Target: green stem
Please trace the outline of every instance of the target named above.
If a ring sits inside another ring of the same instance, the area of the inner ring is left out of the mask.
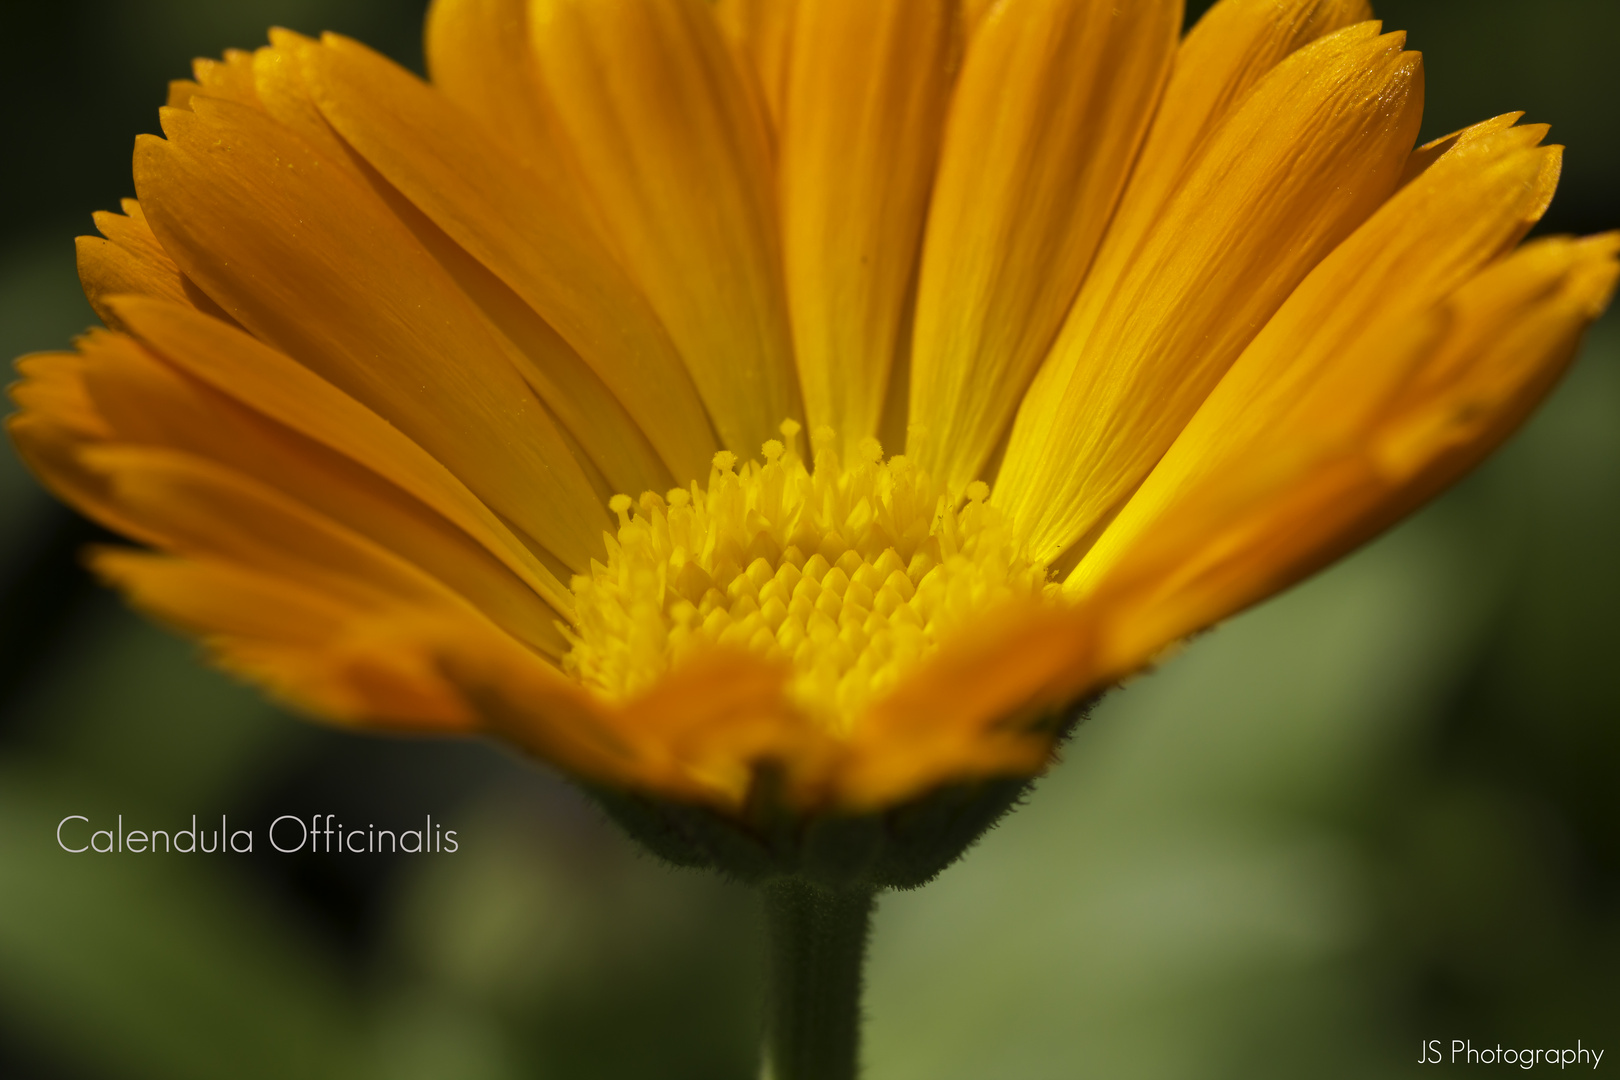
[[[854,1080],[857,1074],[862,974],[874,896],[870,890],[832,891],[793,877],[767,883],[763,890],[770,943],[770,997],[768,1003],[767,1074],[770,1080]]]

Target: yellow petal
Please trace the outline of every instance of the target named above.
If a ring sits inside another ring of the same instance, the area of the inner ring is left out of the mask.
[[[433,0],[428,12],[425,39],[427,67],[431,80],[446,96],[483,122],[487,134],[500,138],[516,158],[543,175],[548,188],[569,183],[566,139],[543,99],[530,46],[528,0]]]
[[[288,429],[162,362],[127,337],[103,335],[82,345],[88,393],[111,428],[110,442],[189,453],[245,475],[397,554],[461,595],[509,632],[551,656],[560,656],[568,646],[555,624],[560,615],[487,551],[436,513],[388,482],[339,454]]]
[[[1402,35],[1371,39],[1354,27],[1307,45],[1280,63],[1210,139],[1178,191],[1116,281],[1091,274],[1018,414],[993,499],[1009,513],[1038,561],[1050,561],[1093,532],[1138,485],[1237,356],[1311,268],[1376,208],[1396,187],[1421,115],[1421,71],[1417,55],[1401,52]]]
[[[744,69],[751,71],[757,80],[761,95],[774,125],[780,125],[787,86],[788,57],[798,4],[795,0],[716,0],[714,8],[717,21]]]
[[[699,397],[669,338],[639,291],[616,264],[602,240],[584,223],[555,183],[511,158],[441,94],[359,44],[333,36],[324,48],[309,50],[322,112],[343,137],[439,227],[514,290],[591,366],[577,372],[564,362],[571,353],[551,355],[548,369],[560,387],[556,402],[589,405],[598,376],[649,439],[672,475],[683,481],[705,474],[717,445]],[[633,436],[624,432],[614,442],[621,444]]]
[[[172,262],[143,259],[126,248],[98,237],[81,236],[76,239],[76,252],[79,277],[87,298],[96,313],[109,328],[121,328],[106,301],[109,296],[134,293],[178,303],[186,303],[187,297],[183,285],[184,278]]]
[[[839,804],[859,812],[894,805],[948,783],[978,781],[1000,776],[1031,777],[1046,768],[1061,730],[1060,713],[1097,685],[1092,624],[1072,611],[1049,605],[1012,605],[990,612],[970,630],[943,644],[935,654],[855,723],[837,782]]]
[[[163,548],[190,561],[224,565],[264,580],[283,582],[295,607],[301,594],[315,594],[328,608],[351,609],[330,638],[311,650],[304,639],[248,642],[248,659],[301,662],[317,672],[338,673],[364,706],[369,697],[380,697],[384,705],[352,715],[338,712],[332,718],[378,722],[401,721],[467,727],[471,717],[443,680],[436,660],[445,640],[512,642],[455,594],[387,550],[240,474],[189,454],[129,447],[95,447],[83,452],[87,466],[105,477],[112,502],[159,533]],[[167,612],[180,620],[209,613],[226,622],[226,661],[242,659],[229,634],[244,618],[192,590],[185,610]],[[445,709],[419,716],[393,716],[385,705],[415,700],[412,682],[424,683]],[[219,628],[192,624],[197,631]]]
[[[853,460],[860,442],[878,432],[933,175],[942,121],[949,92],[956,25],[950,0],[897,0],[879,5],[866,0],[828,0],[801,6],[793,36],[789,82],[780,135],[783,248],[796,354],[809,425],[832,427],[841,438],[843,459]]]
[[[15,365],[23,379],[7,388],[10,396],[20,409],[74,432],[78,438],[106,438],[110,430],[91,399],[83,381],[83,359],[76,353],[40,353],[22,357]],[[92,331],[86,338],[93,341],[100,332]]]
[[[1444,341],[1401,387],[1392,410],[1396,418],[1382,427],[1374,455],[1381,475],[1402,485],[1400,501],[1384,508],[1385,513],[1404,514],[1472,468],[1526,419],[1572,360],[1586,328],[1609,306],[1620,272],[1620,232],[1578,239],[1559,237],[1534,242],[1491,267],[1460,289],[1447,308]]]
[[[193,61],[194,81],[178,80],[170,84],[169,107],[187,109],[191,97],[200,94],[255,106],[259,106],[253,68],[253,53],[239,49],[228,49],[221,60],[201,57]]]
[[[198,97],[191,112],[165,111],[169,142],[145,136],[136,143],[136,182],[152,227],[178,265],[246,328],[371,407],[444,463],[493,508],[572,568],[587,566],[605,516],[593,488],[497,338],[455,284],[375,197],[265,114],[232,103]]]
[[[1179,27],[1180,0],[1119,4],[1109,0],[1004,0],[990,12],[971,40],[951,108],[922,254],[911,367],[908,454],[957,491],[979,475],[1070,307],[1121,191],[1168,73]]]
[[[1161,213],[1198,149],[1266,74],[1290,53],[1325,35],[1373,17],[1367,0],[1222,0],[1209,9],[1179,45],[1164,96],[1099,259],[1102,274],[1117,273],[1116,259],[1133,251]],[[1359,31],[1369,37],[1376,33],[1376,24],[1369,23]]]
[[[1319,439],[1302,438],[1297,424],[1280,425],[1273,436],[1245,443],[1242,456],[1167,507],[1089,595],[1094,608],[1110,612],[1104,666],[1119,675],[1139,665],[1164,645],[1283,589],[1386,528],[1479,462],[1513,430],[1545,394],[1572,357],[1584,330],[1608,303],[1619,271],[1620,236],[1612,234],[1581,241],[1558,239],[1537,242],[1489,267],[1428,316],[1428,337],[1364,340],[1335,368],[1393,366],[1403,378],[1378,413],[1363,413],[1359,430],[1328,429]],[[1297,412],[1328,417],[1350,377],[1320,379]]]
[[[712,649],[692,658],[642,695],[624,703],[608,703],[547,667],[511,654],[510,647],[491,640],[474,649],[451,647],[445,659],[445,669],[495,731],[524,749],[594,781],[622,789],[650,791],[656,796],[711,805],[735,812],[742,807],[758,768],[768,767],[799,805],[812,805],[829,793],[829,774],[837,760],[837,744],[824,730],[791,710],[785,694],[786,668],[753,655],[728,649]]]
[[[19,457],[50,491],[85,515],[111,530],[142,542],[153,543],[158,539],[152,528],[112,501],[105,476],[86,467],[82,459],[83,450],[94,443],[83,432],[38,413],[26,412],[7,417],[6,428]]]
[[[100,550],[91,565],[104,580],[124,592],[132,602],[162,620],[203,636],[214,664],[259,685],[285,703],[324,719],[413,730],[469,732],[477,727],[471,711],[438,669],[434,653],[412,637],[413,613],[408,610],[368,609],[282,577],[216,561],[181,559],[117,550]]]
[[[93,215],[98,229],[107,238],[79,237],[76,242],[79,278],[89,301],[106,326],[120,328],[108,300],[122,294],[137,294],[191,305],[218,318],[229,320],[229,316],[181,273],[153,234],[136,200],[124,200],[125,216],[104,211]]]
[[[961,4],[963,21],[966,29],[970,32],[974,31],[989,13],[997,0],[962,0]]]
[[[1291,437],[1309,443],[1364,424],[1366,411],[1384,407],[1394,379],[1401,377],[1400,350],[1390,345],[1479,270],[1517,242],[1546,209],[1558,177],[1559,149],[1538,147],[1544,127],[1501,129],[1489,121],[1454,138],[1447,153],[1388,202],[1312,272],[1234,364],[1155,468],[1066,581],[1065,588],[1074,596],[1093,588],[1167,505],[1198,484],[1227,468],[1257,440],[1272,448],[1260,455],[1281,453]],[[1323,380],[1337,380],[1338,389],[1326,393]],[[1410,342],[1419,349],[1428,345],[1420,337]]]
[[[160,547],[171,553],[241,564],[320,588],[333,598],[365,604],[391,603],[468,610],[464,602],[401,558],[245,475],[213,462],[183,452],[126,445],[100,445],[86,448],[81,455],[88,468],[107,477],[112,500],[130,516],[149,524],[151,532],[161,537]]]
[[[271,30],[272,46],[257,50],[252,56],[255,96],[245,102],[273,117],[361,186],[371,188],[476,303],[495,329],[514,346],[509,355],[529,383],[539,394],[603,502],[615,492],[667,488],[674,477],[621,404],[549,325],[476,259],[442,231],[353,153],[323,116],[310,91],[311,70],[326,52],[318,43],[285,30]],[[664,348],[681,379],[685,376],[666,341]],[[555,214],[578,218],[577,208],[558,207]],[[698,415],[695,425],[707,435],[706,421]],[[459,114],[456,123],[465,127],[469,118]],[[200,88],[197,97],[218,96]],[[687,397],[695,402],[697,396],[688,388]]]
[[[783,298],[767,135],[761,107],[741,78],[704,0],[535,0],[531,10],[535,52],[543,81],[633,278],[639,283],[679,350],[726,448],[750,456],[776,435],[781,419],[801,413]]]
[[[254,77],[257,94],[264,111],[295,133],[304,142],[334,162],[349,164],[349,156],[341,140],[324,119],[307,83],[306,70],[309,54],[319,49],[314,41],[287,30],[274,29],[269,33],[273,45],[257,49],[254,55]]]
[[[562,613],[571,611],[571,594],[490,509],[437,460],[372,411],[299,364],[241,332],[174,306],[126,297],[116,302],[119,315],[146,345],[186,373],[279,424],[354,461],[430,507],[490,551],[551,606]]]

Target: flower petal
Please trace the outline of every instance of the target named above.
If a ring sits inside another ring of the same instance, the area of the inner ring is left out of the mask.
[[[167,106],[172,108],[189,109],[191,97],[201,94],[259,107],[255,82],[253,53],[245,50],[228,49],[221,60],[201,57],[193,61],[194,80],[178,80],[171,82]]]
[[[400,556],[450,588],[522,641],[555,657],[568,647],[556,624],[560,615],[485,549],[439,515],[393,485],[341,455],[286,428],[163,362],[127,337],[101,333],[81,343],[86,388],[111,430],[109,442],[191,454],[253,479]]]
[[[421,501],[493,553],[533,591],[559,612],[571,612],[571,594],[495,514],[437,460],[369,409],[296,362],[235,329],[174,306],[135,298],[115,300],[118,314],[144,344],[189,375],[292,431],[349,459]]]
[[[193,306],[215,317],[229,321],[229,316],[181,273],[152,232],[136,199],[123,200],[124,215],[101,211],[93,216],[98,229],[106,239],[85,236],[77,238],[76,249],[79,276],[87,298],[98,316],[111,328],[120,328],[117,317],[108,302],[111,297],[126,294],[138,294]]]
[[[1400,191],[1311,273],[1229,370],[1163,458],[1064,583],[1074,596],[1094,587],[1168,504],[1249,456],[1285,453],[1290,438],[1309,444],[1365,424],[1367,411],[1384,408],[1394,380],[1401,377],[1400,349],[1389,347],[1457,288],[1517,242],[1546,209],[1558,177],[1559,149],[1538,147],[1545,127],[1498,129],[1494,120],[1458,135],[1445,155]],[[1342,384],[1332,394],[1323,393],[1327,379]]]
[[[1109,277],[1118,274],[1117,259],[1132,253],[1162,212],[1199,148],[1275,65],[1296,50],[1325,35],[1373,18],[1367,0],[1222,0],[1209,9],[1180,44],[1165,93],[1099,258],[1099,272]],[[1369,24],[1360,31],[1371,37],[1377,24]]]
[[[106,478],[101,474],[87,468],[82,459],[83,450],[96,443],[83,431],[40,412],[26,412],[6,417],[6,429],[22,461],[54,494],[106,528],[142,542],[154,543],[159,539],[150,526],[129,514],[112,500]]]
[[[978,625],[952,639],[854,723],[838,783],[838,803],[857,812],[893,805],[944,784],[1008,776],[1029,777],[1044,771],[1061,731],[1053,718],[1098,685],[1093,624],[1081,614],[1058,606],[1015,605],[990,612]]]
[[[189,632],[203,635],[212,663],[265,688],[274,698],[326,720],[414,730],[469,732],[476,728],[473,713],[437,669],[434,655],[411,636],[415,612],[354,604],[282,577],[216,561],[183,559],[106,548],[93,554],[92,566],[103,580],[124,592],[135,605]]]
[[[516,158],[544,174],[547,185],[565,185],[570,183],[567,140],[543,98],[530,45],[528,0],[433,0],[427,15],[425,46],[427,66],[432,83],[453,101],[483,122],[487,133],[501,139]]]
[[[1283,589],[1383,530],[1478,463],[1518,426],[1563,372],[1587,326],[1606,306],[1620,272],[1620,234],[1577,241],[1560,238],[1536,242],[1484,270],[1429,316],[1427,334],[1362,341],[1332,372],[1358,366],[1395,368],[1399,384],[1376,413],[1362,410],[1359,430],[1331,429],[1312,442],[1299,434],[1308,418],[1332,415],[1349,378],[1322,378],[1297,406],[1294,421],[1242,446],[1242,456],[1165,508],[1089,596],[1092,605],[1112,612],[1103,666],[1120,675],[1139,665],[1164,645]]]
[[[717,21],[745,70],[751,70],[757,79],[761,95],[773,124],[779,127],[787,88],[788,57],[798,7],[797,0],[716,0],[714,8]]]
[[[530,15],[540,75],[612,230],[617,249],[679,349],[725,447],[751,457],[765,441],[776,438],[781,419],[801,414],[786,317],[768,143],[762,108],[741,78],[704,0],[534,0]]]
[[[590,403],[597,378],[618,399],[677,479],[704,475],[718,446],[699,397],[672,343],[640,292],[615,263],[603,240],[581,221],[567,194],[540,172],[525,168],[487,137],[449,100],[392,63],[348,39],[329,35],[324,47],[309,49],[310,69],[322,112],[343,137],[438,226],[515,291],[591,366],[588,371],[574,371],[555,357],[548,366],[559,387],[558,402]],[[600,417],[580,434],[606,426]]]
[[[1004,0],[989,12],[971,40],[951,108],[923,249],[911,361],[908,454],[957,491],[979,475],[1058,330],[1094,255],[1169,73],[1181,14],[1180,0],[1157,0],[1123,5],[1110,0]]]
[[[716,647],[693,657],[643,694],[624,703],[609,703],[552,670],[497,651],[456,649],[446,658],[446,669],[499,734],[531,752],[597,782],[735,811],[742,807],[760,766],[773,766],[796,805],[810,805],[827,793],[838,747],[825,731],[792,709],[785,694],[786,668],[745,652]]]
[[[877,433],[913,274],[951,82],[956,24],[951,0],[827,0],[799,6],[780,136],[780,164],[784,259],[797,362],[809,425],[832,427],[840,436],[844,460],[854,460],[859,442]]]
[[[1238,354],[1310,269],[1390,195],[1401,175],[1421,114],[1421,69],[1417,55],[1402,52],[1403,35],[1373,38],[1354,26],[1306,46],[1280,63],[1209,140],[1177,192],[1117,279],[1091,274],[1017,416],[993,500],[1009,513],[1037,561],[1051,561],[1099,527],[1150,470]]]
[[[560,433],[605,502],[615,491],[663,490],[674,478],[619,402],[558,334],[489,270],[427,218],[341,139],[318,108],[310,89],[310,70],[326,50],[318,43],[286,30],[271,30],[272,45],[252,53],[255,94],[244,102],[276,119],[362,187],[372,189],[469,296],[496,330],[515,347],[508,354],[563,429]],[[218,95],[202,87],[195,96],[204,99]],[[462,114],[457,122],[466,127],[469,118]]]
[[[509,346],[490,330],[456,285],[372,194],[351,181],[347,173],[264,114],[233,103],[198,97],[191,112],[165,111],[169,142],[145,136],[136,143],[136,182],[154,230],[178,265],[244,326],[371,407],[456,472],[484,501],[571,567],[583,568],[598,545],[604,514],[595,491],[508,355]]]
[[[75,353],[39,353],[22,357],[15,366],[22,379],[8,387],[9,395],[24,413],[12,415],[11,420],[30,415],[40,418],[74,433],[76,437],[96,439],[105,438],[111,431],[87,392],[83,376],[84,359]]]

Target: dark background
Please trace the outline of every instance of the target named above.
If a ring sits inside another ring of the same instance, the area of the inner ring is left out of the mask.
[[[1029,805],[930,889],[884,900],[871,973],[868,1074],[880,1078],[1389,1076],[1416,1069],[1418,1041],[1469,1039],[1477,1046],[1604,1047],[1620,1061],[1620,852],[1615,775],[1620,764],[1620,325],[1604,323],[1551,403],[1499,457],[1435,506],[1328,574],[1230,624],[1108,701]],[[485,745],[382,740],[334,732],[288,717],[194,662],[191,646],[149,626],[87,580],[75,552],[99,533],[45,496],[6,452],[0,478],[0,1076],[30,1078],[374,1077],[388,1080],[639,1077],[747,1080],[755,1074],[758,964],[750,896],[640,857],[560,782]],[[130,194],[129,149],[191,57],[260,44],[265,26],[342,30],[418,67],[421,3],[398,0],[2,0],[0,50],[7,133],[0,189],[0,354],[61,347],[94,320],[77,289],[70,237],[90,230],[89,213]],[[1378,7],[1427,56],[1427,138],[1508,109],[1524,109],[1572,147],[1546,230],[1590,232],[1620,224],[1620,5],[1608,0],[1403,0]],[[460,832],[460,852],[433,856],[68,856],[51,835],[65,814],[167,828],[223,814],[259,834],[276,814],[318,812],[351,824],[406,828],[428,813]]]

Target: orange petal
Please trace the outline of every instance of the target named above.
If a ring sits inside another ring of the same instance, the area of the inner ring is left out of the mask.
[[[468,732],[477,728],[472,712],[437,668],[435,655],[412,637],[411,612],[358,607],[274,574],[265,574],[226,563],[180,559],[104,548],[93,556],[92,566],[105,581],[123,591],[135,605],[189,632],[202,635],[213,663],[266,689],[275,698],[318,717],[341,722],[415,730]]]
[[[189,109],[191,97],[199,94],[258,107],[258,100],[253,69],[253,53],[240,49],[228,49],[221,60],[201,57],[193,61],[194,81],[181,80],[172,83],[168,107]]]
[[[483,122],[485,133],[499,139],[524,165],[542,174],[548,191],[560,188],[573,192],[576,202],[578,177],[572,175],[566,136],[544,100],[530,47],[529,0],[434,0],[428,11],[425,38],[427,67],[432,83],[453,101]]]
[[[110,430],[91,399],[83,380],[83,359],[76,353],[38,353],[17,360],[16,369],[23,379],[8,388],[9,394],[20,409],[73,432],[79,438],[105,438]],[[100,332],[92,331],[85,337],[93,342]]]
[[[338,524],[399,555],[461,595],[509,632],[551,656],[560,656],[568,647],[556,625],[559,615],[485,549],[433,511],[383,479],[337,453],[290,430],[171,367],[128,338],[106,334],[82,345],[87,390],[112,430],[111,442],[188,453],[250,477]]]
[[[1152,0],[1124,5],[1108,0],[1004,0],[988,14],[971,41],[951,108],[923,249],[912,354],[908,453],[958,491],[979,475],[1058,330],[1096,250],[1168,75],[1180,22],[1181,0]]]
[[[1544,127],[1501,129],[1490,121],[1454,138],[1447,153],[1388,202],[1311,273],[1228,372],[1159,463],[1064,584],[1071,594],[1081,594],[1101,580],[1163,509],[1187,491],[1227,468],[1257,440],[1270,447],[1266,454],[1284,453],[1290,437],[1306,444],[1364,425],[1367,413],[1383,408],[1403,372],[1403,350],[1389,343],[1403,339],[1419,350],[1429,345],[1423,334],[1413,335],[1433,307],[1518,241],[1546,208],[1558,179],[1558,149],[1538,147]],[[1323,380],[1336,380],[1337,390],[1325,392]]]
[[[631,275],[639,283],[680,351],[725,447],[751,457],[765,441],[776,438],[781,419],[801,413],[782,289],[767,134],[761,106],[740,76],[705,0],[534,0],[531,10],[534,48],[542,78]]]
[[[229,320],[229,316],[183,275],[153,234],[136,200],[124,200],[125,216],[105,211],[93,215],[98,229],[107,238],[79,237],[76,244],[79,278],[92,307],[107,326],[121,328],[107,300],[120,294],[136,294],[188,304],[219,318]]]
[[[835,751],[832,739],[789,707],[784,692],[786,670],[747,653],[715,648],[689,660],[641,696],[622,703],[612,703],[584,690],[579,684],[537,664],[521,662],[497,649],[452,649],[445,668],[501,736],[596,782],[736,810],[741,807],[760,766],[776,766],[792,797],[803,805],[826,792]]]
[[[571,567],[584,567],[596,549],[605,513],[590,483],[506,353],[510,347],[491,332],[459,288],[372,194],[274,120],[245,106],[198,97],[191,112],[164,112],[170,142],[143,136],[136,144],[136,182],[154,230],[178,265],[243,325],[371,407],[452,469],[489,504]]]
[[[493,553],[531,589],[558,611],[571,611],[571,594],[490,509],[442,464],[376,414],[291,359],[235,329],[175,306],[125,297],[115,303],[119,314],[147,346],[188,374],[286,428],[344,456],[418,499]]]
[[[800,6],[796,0],[715,0],[714,8],[717,21],[744,69],[752,72],[757,81],[760,93],[774,125],[780,125],[787,88],[788,57],[797,10]]]
[[[1186,36],[1176,52],[1172,74],[1115,220],[1110,224],[1105,249],[1099,260],[1104,275],[1118,273],[1117,258],[1133,251],[1163,211],[1198,150],[1268,72],[1292,52],[1325,35],[1373,18],[1367,0],[1222,0],[1209,9]],[[1370,37],[1375,31],[1374,23],[1361,30]]]
[[[780,136],[784,260],[798,367],[810,426],[831,426],[842,439],[841,455],[851,461],[861,441],[877,433],[915,264],[951,82],[956,25],[950,0],[899,0],[877,5],[865,0],[830,0],[800,6],[792,41],[790,74]]]
[[[1017,605],[990,612],[973,630],[943,643],[937,652],[855,722],[838,783],[839,803],[858,812],[895,804],[944,784],[1010,776],[1029,777],[1045,770],[1060,732],[1055,717],[1098,684],[1093,626],[1081,613],[1048,605]]]
[[[330,35],[324,48],[310,50],[311,73],[324,115],[361,154],[439,227],[509,286],[573,347],[549,358],[548,371],[560,390],[549,398],[554,408],[572,403],[588,409],[590,418],[568,427],[584,440],[606,426],[618,401],[655,448],[674,478],[704,476],[717,445],[701,402],[675,348],[638,289],[618,267],[604,243],[568,203],[567,195],[541,173],[522,167],[442,95],[378,55],[349,40]],[[610,449],[641,438],[633,429],[610,440]],[[577,371],[566,363],[574,349],[591,367]],[[590,407],[604,385],[617,402]],[[638,492],[653,485],[650,478],[631,489]]]
[[[324,118],[312,94],[306,78],[309,55],[319,49],[313,40],[287,30],[273,29],[270,33],[272,45],[258,49],[254,55],[255,86],[264,111],[292,131],[305,143],[335,163],[348,164],[350,157],[344,144]]]
[[[1392,348],[1406,377],[1381,411],[1365,417],[1360,431],[1332,430],[1314,442],[1303,439],[1294,425],[1281,425],[1275,437],[1248,443],[1242,456],[1169,506],[1091,593],[1091,604],[1111,612],[1104,666],[1123,675],[1166,644],[1281,590],[1389,526],[1481,460],[1521,423],[1569,363],[1584,330],[1608,303],[1619,271],[1620,236],[1612,234],[1579,241],[1559,239],[1537,242],[1480,273],[1431,314],[1427,347],[1413,348],[1413,341],[1364,340],[1341,361],[1339,369],[1388,364]],[[1320,380],[1304,405],[1329,415],[1348,378]]]
[[[113,499],[105,475],[85,467],[83,452],[92,442],[86,439],[84,433],[38,413],[26,412],[6,418],[7,431],[20,458],[51,492],[87,516],[109,529],[142,542],[155,543],[160,538],[150,526],[131,514]]]
[[[1402,52],[1402,35],[1372,38],[1355,26],[1300,49],[1276,67],[1211,138],[1154,228],[1147,233],[1117,281],[1092,273],[1019,412],[992,499],[1008,511],[1036,559],[1049,562],[1094,531],[1145,477],[1238,354],[1310,269],[1387,197],[1400,177],[1421,115],[1421,71],[1417,55]]]

